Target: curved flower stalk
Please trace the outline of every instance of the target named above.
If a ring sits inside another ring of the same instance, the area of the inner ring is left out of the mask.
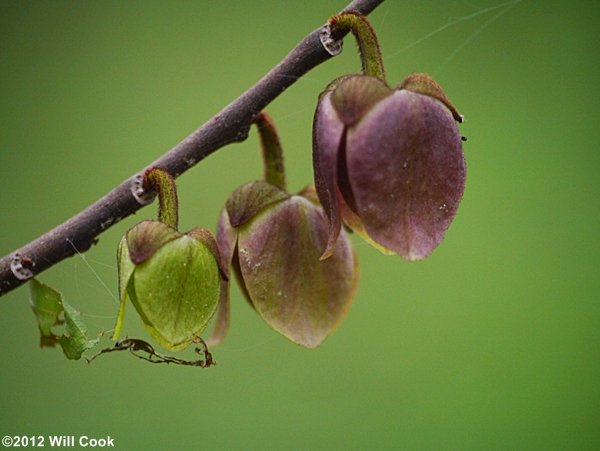
[[[313,191],[309,188],[297,194],[289,194],[285,188],[285,174],[280,143],[273,124],[264,111],[255,121],[260,132],[265,166],[265,181],[251,182],[240,187],[229,197],[220,219],[216,238],[223,256],[233,267],[242,291],[250,304],[269,326],[299,345],[310,348],[316,348],[345,317],[355,293],[358,276],[358,263],[349,241],[342,231],[338,238],[338,244],[330,259],[323,261],[319,259],[323,246],[327,243],[328,229],[326,217]]]
[[[364,74],[347,75],[332,82],[320,96],[313,123],[313,163],[316,189],[329,221],[329,237],[322,259],[330,258],[336,246],[343,222],[384,253],[395,253],[409,260],[424,259],[439,245],[455,214],[464,191],[466,168],[462,147],[462,140],[456,124],[463,119],[439,85],[426,74],[412,74],[394,89],[385,82],[383,64],[375,33],[363,16],[350,12],[333,17],[330,22],[333,32],[352,31],[359,44]]]

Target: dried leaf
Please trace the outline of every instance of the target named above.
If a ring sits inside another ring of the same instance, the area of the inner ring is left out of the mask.
[[[193,342],[202,346],[194,350],[196,354],[203,356],[203,359],[191,360],[186,360],[161,354],[155,351],[152,345],[143,340],[134,338],[127,338],[116,342],[114,346],[104,349],[86,360],[90,363],[102,354],[111,353],[117,351],[124,351],[128,350],[133,355],[143,360],[153,363],[161,363],[200,367],[204,368],[216,365],[207,346],[201,338],[197,337]]]

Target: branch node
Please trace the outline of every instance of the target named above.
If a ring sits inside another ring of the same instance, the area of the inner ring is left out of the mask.
[[[16,278],[23,281],[32,278],[34,275],[32,269],[36,264],[29,258],[25,256],[15,253],[11,259],[10,267],[11,271]]]
[[[343,48],[343,39],[335,39],[332,35],[332,26],[328,23],[321,28],[320,33],[320,41],[324,48],[330,55],[335,56],[341,53]]]
[[[152,190],[148,190],[144,189],[144,178],[145,170],[131,178],[131,192],[133,196],[139,204],[143,206],[152,203],[156,195],[156,192]]]

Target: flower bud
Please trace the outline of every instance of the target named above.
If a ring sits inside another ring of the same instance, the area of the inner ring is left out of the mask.
[[[198,228],[184,234],[178,232],[173,228],[159,221],[143,221],[128,231],[119,243],[117,255],[121,306],[115,331],[114,338],[119,335],[122,324],[126,299],[130,299],[141,318],[145,327],[162,346],[171,350],[179,350],[188,346],[205,328],[217,308],[223,279],[219,266],[220,259],[215,240],[207,230]]]
[[[456,212],[464,190],[466,172],[461,136],[455,123],[463,120],[436,82],[424,74],[412,74],[396,89],[389,88],[384,81],[369,75],[350,75],[336,80],[320,96],[313,123],[313,161],[316,189],[329,221],[329,237],[323,259],[332,254],[340,233],[342,221],[381,250],[388,253],[395,253],[409,260],[426,258],[441,241]]]
[[[340,233],[335,251],[327,261],[320,261],[319,257],[326,242],[328,233],[327,221],[321,208],[309,191],[293,196],[268,182],[250,182],[237,189],[228,200],[218,225],[217,238],[222,255],[232,264],[242,290],[250,304],[271,327],[299,345],[310,348],[316,348],[344,317],[354,296],[358,274],[356,257],[345,234]]]

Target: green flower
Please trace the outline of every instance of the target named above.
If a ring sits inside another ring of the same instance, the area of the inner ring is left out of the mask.
[[[142,221],[128,231],[119,243],[117,254],[121,306],[113,338],[118,338],[122,327],[126,300],[130,299],[146,328],[163,347],[172,350],[179,350],[188,346],[205,328],[216,310],[221,293],[226,287],[226,277],[219,267],[220,258],[216,242],[208,230],[196,228],[186,233],[179,233],[174,226],[161,221]],[[168,213],[163,210],[177,206],[176,198],[169,203],[161,201],[160,218],[176,223],[177,213]],[[165,182],[175,184],[161,170]],[[166,192],[159,187],[159,197]]]

